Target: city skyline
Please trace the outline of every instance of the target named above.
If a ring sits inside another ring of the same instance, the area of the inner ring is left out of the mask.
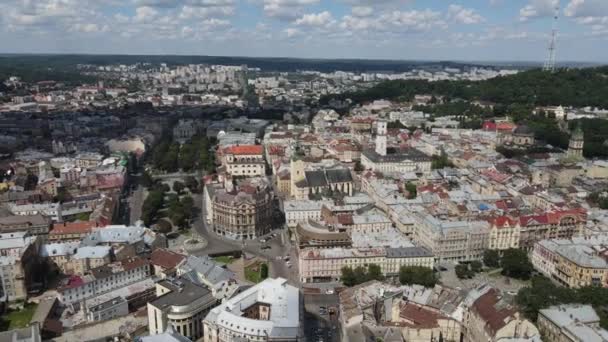
[[[556,0],[493,0],[451,1],[341,0],[337,1],[309,0],[139,0],[121,2],[113,0],[95,1],[57,0],[23,1],[10,0],[0,6],[0,38],[5,43],[0,52],[9,53],[161,54],[178,55],[229,55],[259,57],[346,58],[362,59],[429,60],[542,61],[546,58],[551,26]],[[557,54],[557,61],[601,62],[608,57],[608,49],[601,46],[608,36],[608,2],[597,0],[561,0]]]

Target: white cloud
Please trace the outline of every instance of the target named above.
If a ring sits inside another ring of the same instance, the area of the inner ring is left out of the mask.
[[[571,0],[566,7],[564,11],[566,16],[575,17],[597,17],[608,16],[608,1],[604,0]]]
[[[109,27],[110,26],[106,25],[101,26],[93,23],[83,24],[74,24],[70,29],[71,31],[85,33],[98,33],[107,32],[109,31]]]
[[[235,7],[199,7],[183,6],[179,15],[179,19],[189,20],[190,19],[196,19],[216,17],[225,17],[234,15],[235,11]]]
[[[356,7],[352,7],[351,11],[354,17],[367,17],[372,15],[374,11],[372,7],[368,6],[354,6]]]
[[[589,31],[585,35],[592,36],[608,36],[608,1],[602,0],[571,0],[565,8],[564,13],[566,16],[574,18],[577,23],[588,27]]]
[[[284,30],[284,31],[287,37],[290,38],[297,36],[300,34],[300,30],[296,28],[288,28]]]
[[[235,6],[235,0],[134,0],[135,5],[138,7],[147,7],[170,8],[175,8],[183,6],[202,7],[216,7]]]
[[[263,9],[266,15],[271,17],[275,17],[281,19],[294,19],[298,17],[302,14],[303,9],[307,6],[319,3],[321,0],[263,0]]]
[[[334,20],[331,13],[326,11],[315,14],[306,14],[301,17],[295,21],[295,24],[301,26],[308,26],[321,27],[326,26],[335,21]]]
[[[343,17],[339,25],[342,30],[355,31],[362,31],[372,35],[377,34],[397,33],[400,34],[427,31],[433,29],[443,29],[447,27],[446,23],[443,19],[441,13],[427,9],[428,10],[396,11],[390,11],[384,12],[375,17],[357,17],[348,15]]]
[[[519,21],[527,21],[531,19],[543,17],[548,17],[553,16],[555,12],[555,8],[558,4],[559,0],[530,0],[528,4],[522,8],[519,12]]]
[[[402,28],[404,28],[409,31],[422,31],[434,28],[444,28],[448,26],[443,20],[440,13],[428,9],[420,11],[416,10],[408,11],[392,11],[379,17],[380,21],[390,23],[395,26]]]
[[[474,10],[465,8],[459,5],[452,4],[448,8],[447,18],[452,21],[463,24],[475,24],[480,23],[486,20]]]
[[[138,7],[135,12],[135,16],[133,18],[134,22],[138,23],[142,23],[151,22],[156,19],[159,14],[159,11],[152,7],[145,6],[143,7]]]
[[[411,0],[342,0],[342,2],[355,6],[376,6],[397,5],[405,5],[412,2]]]

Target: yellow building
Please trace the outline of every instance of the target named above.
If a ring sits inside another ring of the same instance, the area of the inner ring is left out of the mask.
[[[519,248],[520,234],[520,229],[519,220],[518,220],[505,216],[489,219],[490,226],[491,224],[489,239],[489,249],[496,250],[504,250],[512,248]]]
[[[566,245],[558,247],[555,251],[555,271],[553,274],[553,278],[563,285],[572,288],[577,288],[589,286],[606,286],[608,275],[608,264],[605,259],[597,254],[592,247],[581,245]]]

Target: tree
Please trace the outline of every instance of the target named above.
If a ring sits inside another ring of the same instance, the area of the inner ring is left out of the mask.
[[[450,161],[449,160],[445,151],[442,146],[440,151],[440,155],[439,156],[435,155],[432,156],[432,169],[440,169],[448,167],[452,167],[454,166],[452,162]]]
[[[260,267],[260,279],[263,280],[267,278],[268,278],[269,273],[269,269],[267,264],[266,263],[262,263]]]
[[[166,234],[170,233],[172,231],[172,227],[171,223],[166,220],[162,219],[160,219],[157,223],[157,231],[161,233]]]
[[[194,202],[192,197],[190,196],[184,196],[180,201],[186,213],[188,213],[188,218],[190,218],[190,215],[194,207]]]
[[[351,267],[345,266],[341,268],[341,280],[344,285],[350,287],[356,285],[356,281],[354,273]]]
[[[71,198],[70,194],[69,193],[65,187],[59,187],[57,190],[57,194],[55,197],[55,201],[62,203],[63,203],[70,200]]]
[[[474,272],[470,270],[469,265],[465,264],[460,264],[456,265],[455,270],[456,276],[460,279],[470,278],[474,276]]]
[[[367,276],[367,280],[377,280],[381,281],[385,278],[383,274],[382,273],[381,268],[379,265],[375,264],[369,264],[368,267]]]
[[[486,267],[493,268],[498,268],[500,265],[500,258],[498,252],[499,251],[493,250],[488,249],[484,251],[483,259],[483,263],[484,263]]]
[[[142,219],[146,226],[150,226],[154,221],[157,217],[159,211],[162,207],[164,202],[164,191],[154,190],[149,193],[142,206]]]
[[[192,176],[188,176],[185,180],[185,185],[189,190],[192,193],[198,193],[199,191],[199,183],[196,179],[196,178]]]
[[[401,284],[405,285],[409,285],[416,284],[421,285],[425,287],[432,287],[436,284],[438,279],[432,269],[426,267],[418,266],[402,266],[399,271],[399,280]]]
[[[353,271],[355,279],[355,285],[361,284],[367,281],[368,279],[368,277],[366,269],[362,266],[357,266]]]
[[[179,181],[175,181],[173,184],[173,191],[175,191],[179,196],[181,193],[185,188],[185,184]]]
[[[140,183],[143,187],[148,188],[150,188],[154,183],[154,181],[150,174],[146,171],[144,171],[140,179]]]
[[[341,280],[345,286],[353,286],[372,280],[384,280],[384,276],[379,265],[373,264],[369,264],[366,268],[362,266],[359,266],[354,269],[350,267],[346,266],[341,269]]]
[[[407,183],[406,183],[405,187],[408,194],[407,198],[410,199],[415,199],[417,196],[417,189],[416,185],[410,182],[409,182]]]
[[[522,279],[526,280],[530,278],[533,268],[532,264],[531,264],[525,251],[518,249],[511,248],[504,251],[501,260],[502,274],[506,276],[518,279]]]
[[[481,262],[477,260],[475,260],[471,262],[470,265],[471,270],[475,273],[478,273],[482,271],[482,266],[483,266]]]
[[[356,172],[361,172],[365,170],[364,166],[362,165],[360,161],[358,161],[355,163],[354,170]]]

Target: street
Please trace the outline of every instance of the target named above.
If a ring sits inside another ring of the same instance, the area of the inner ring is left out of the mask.
[[[337,309],[339,304],[338,294],[329,295],[325,294],[306,294],[304,297],[305,312],[303,321],[306,341],[315,342],[339,341],[339,323]],[[337,313],[330,313],[330,308],[335,308]]]
[[[139,185],[132,193],[128,200],[129,204],[129,222],[132,226],[135,222],[141,218],[142,208],[144,197],[145,190],[144,190],[143,186]]]
[[[207,247],[194,253],[198,255],[203,255],[227,252],[236,250],[240,250],[246,253],[260,257],[268,260],[270,273],[270,277],[282,277],[287,279],[295,285],[299,285],[295,252],[290,243],[286,229],[277,229],[266,235],[254,240],[240,241],[227,239],[214,234],[208,226],[204,218],[205,216],[204,196],[196,193],[193,197],[196,206],[200,214],[196,216],[192,225],[197,234],[207,240]],[[292,266],[288,267],[287,263],[284,259],[285,256],[289,256]],[[264,245],[269,246],[269,249],[261,249]],[[261,243],[261,240],[267,240],[267,243]],[[273,233],[277,235],[273,238],[270,237]]]

